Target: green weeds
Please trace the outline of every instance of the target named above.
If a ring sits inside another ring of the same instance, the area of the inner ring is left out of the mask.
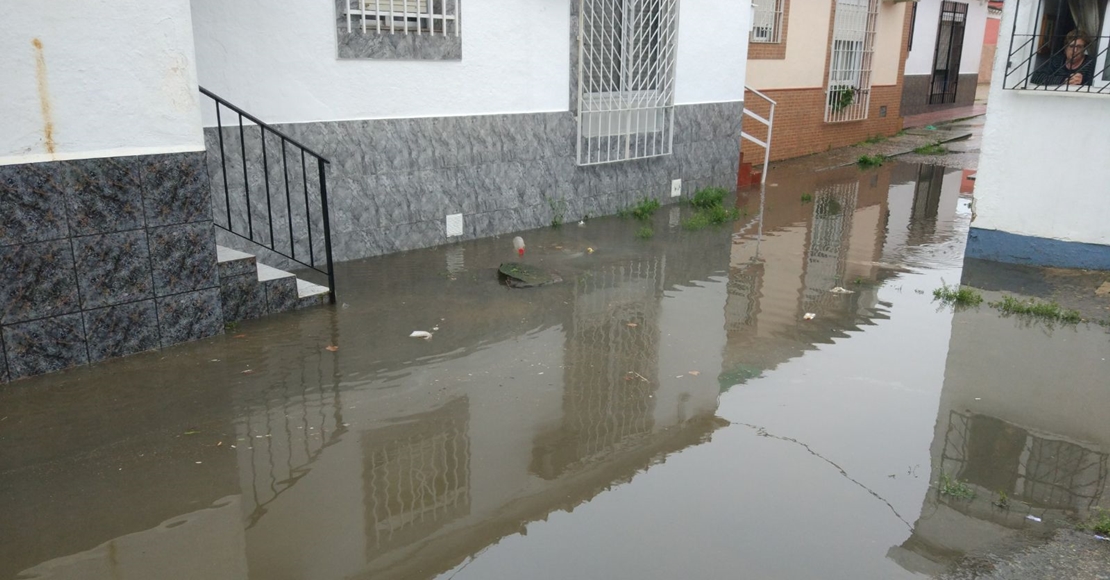
[[[1081,322],[1082,318],[1078,311],[1065,309],[1055,302],[1040,302],[1033,298],[1026,300],[1020,300],[1011,296],[1004,296],[1001,301],[989,304],[1006,315],[1019,315],[1040,318],[1050,322],[1059,322],[1074,324]]]
[[[945,304],[966,307],[973,306],[977,306],[982,303],[983,299],[980,293],[973,289],[956,285],[951,287],[944,283],[941,288],[935,289],[933,293],[934,300],[938,300]]]
[[[725,189],[717,187],[709,187],[697,190],[689,202],[693,207],[701,209],[708,209],[717,206],[723,205],[723,201],[728,192]]]
[[[682,222],[682,228],[691,231],[701,230],[711,225],[721,225],[738,219],[746,213],[734,208],[725,208],[723,204],[727,191],[721,188],[709,187],[697,191],[689,201],[690,205],[697,209],[693,215]]]
[[[997,493],[997,499],[992,503],[997,507],[1003,509],[1009,509],[1010,505],[1010,501],[1007,493],[1000,489]]]
[[[886,156],[879,154],[874,155],[861,155],[857,160],[858,165],[864,168],[871,168],[880,166],[884,164],[886,160]]]
[[[650,219],[661,206],[658,200],[651,198],[644,198],[634,206],[618,211],[617,215],[622,218],[627,217],[632,217],[638,220],[643,221]]]
[[[651,239],[654,235],[654,230],[649,226],[642,226],[636,233],[636,237],[644,240]]]
[[[975,498],[975,492],[966,482],[962,482],[955,479],[946,474],[942,473],[940,480],[936,484],[941,495],[963,500],[969,500]]]
[[[1079,527],[1094,532],[1103,536],[1110,536],[1110,511],[1105,510],[1097,507],[1096,510],[1091,514],[1086,522]]]
[[[875,136],[870,136],[860,143],[863,144],[869,145],[882,143],[887,141],[887,137],[881,134],[876,134]]]
[[[804,193],[801,197],[801,204],[805,204],[809,203],[813,201],[813,196],[809,193]]]
[[[934,143],[915,148],[914,153],[922,155],[942,155],[948,153],[948,149],[939,143]]]

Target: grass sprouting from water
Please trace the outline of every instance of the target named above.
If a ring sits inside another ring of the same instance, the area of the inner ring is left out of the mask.
[[[1033,298],[1026,300],[1020,300],[1011,296],[1004,296],[1001,301],[989,304],[1006,315],[1013,314],[1029,316],[1040,318],[1050,321],[1057,321],[1072,324],[1080,323],[1083,319],[1078,311],[1065,309],[1055,302],[1040,302]]]
[[[649,226],[643,226],[636,232],[636,236],[641,239],[645,240],[650,239],[654,236],[654,230]]]
[[[618,211],[617,215],[622,218],[631,216],[638,220],[644,221],[650,218],[660,206],[660,202],[652,198],[644,198],[634,206]]]
[[[922,146],[914,149],[914,153],[924,155],[942,155],[948,153],[948,151],[944,146],[939,143],[935,143]]]
[[[881,134],[876,134],[865,139],[861,144],[876,144],[884,142],[887,140],[887,137]]]
[[[730,209],[725,208],[723,204],[727,191],[722,188],[710,187],[696,191],[689,203],[698,210],[693,215],[682,222],[682,227],[687,230],[694,231],[700,230],[712,225],[719,225],[739,219],[744,214],[739,210],[734,208]]]
[[[813,196],[809,193],[804,193],[801,197],[801,202],[804,204],[809,203],[813,201]]]
[[[941,495],[948,496],[957,499],[969,500],[975,498],[975,491],[965,482],[959,481],[945,473],[942,473],[941,477],[936,484]]]
[[[983,299],[979,292],[970,288],[957,285],[951,286],[945,284],[940,288],[935,289],[933,293],[934,300],[938,300],[946,304],[961,306],[976,306],[982,303]]]
[[[717,206],[721,206],[727,193],[725,189],[717,187],[706,187],[695,192],[694,196],[690,199],[690,203],[693,207],[701,209],[708,209]]]
[[[876,167],[881,166],[886,161],[886,157],[880,154],[874,155],[861,155],[857,160],[858,165],[865,168]]]

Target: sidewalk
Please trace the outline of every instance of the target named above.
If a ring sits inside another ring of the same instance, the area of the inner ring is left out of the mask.
[[[982,115],[986,113],[987,106],[984,104],[975,104],[975,105],[956,107],[939,111],[904,117],[904,123],[903,127],[907,129],[923,127],[960,119]]]

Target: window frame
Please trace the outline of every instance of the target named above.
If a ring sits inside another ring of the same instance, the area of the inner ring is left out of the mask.
[[[593,165],[670,155],[673,151],[675,66],[677,41],[678,0],[579,0],[577,131],[576,152],[578,166]]]

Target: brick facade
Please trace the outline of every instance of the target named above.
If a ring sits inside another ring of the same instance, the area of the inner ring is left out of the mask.
[[[867,120],[826,124],[824,117],[827,76],[821,87],[761,91],[778,103],[775,114],[771,161],[794,158],[856,143],[876,135],[892,136],[902,129],[901,105],[903,89],[905,63],[908,53],[911,10],[906,10],[902,33],[901,52],[895,85],[872,86],[870,106]],[[745,98],[745,106],[755,113],[765,117],[769,114],[769,104],[749,92]],[[760,163],[764,154],[762,148],[744,140],[741,150],[748,161]],[[760,140],[766,137],[764,126],[746,117],[744,123],[745,130]],[[834,20],[830,17],[828,46],[831,42]],[[828,70],[830,56],[826,50],[824,70]]]

